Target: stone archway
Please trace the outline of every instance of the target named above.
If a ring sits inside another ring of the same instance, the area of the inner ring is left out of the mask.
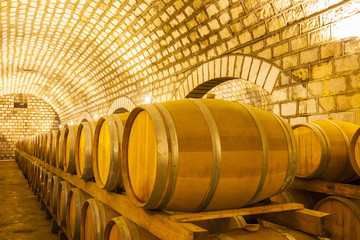
[[[199,98],[203,97],[208,91],[218,85],[230,80],[239,79],[251,82],[259,86],[271,94],[272,91],[280,74],[281,69],[268,61],[250,56],[242,55],[227,55],[205,63],[199,66],[190,73],[184,80],[173,96],[173,100],[186,98],[190,97]]]
[[[93,121],[93,119],[90,113],[88,112],[83,112],[80,116],[78,120],[78,124],[81,124],[79,123],[83,122]]]
[[[111,104],[111,105],[108,111],[107,112],[108,115],[113,114],[116,110],[120,109],[124,109],[128,111],[130,111],[137,106],[135,104],[130,98],[126,97],[121,97],[117,99]],[[123,110],[122,112],[124,112]]]

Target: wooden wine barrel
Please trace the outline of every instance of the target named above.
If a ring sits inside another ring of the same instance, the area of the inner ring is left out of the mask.
[[[57,130],[52,130],[54,131],[49,132],[48,136],[47,151],[47,162],[51,164],[52,166],[56,166],[56,140]]]
[[[41,193],[42,188],[41,190],[42,177],[43,169],[44,169],[43,166],[39,165],[37,170],[36,177],[36,188],[38,193]]]
[[[344,182],[354,180],[358,178],[350,163],[349,153],[350,151],[350,144],[348,136],[351,136],[355,134],[356,128],[352,128],[354,124],[343,122],[339,125],[339,121],[321,120],[310,123],[296,124],[293,128],[297,141],[299,152],[299,162],[296,176],[300,178],[309,179],[318,178],[329,181]]]
[[[350,161],[353,168],[357,175],[360,176],[360,136],[360,127],[355,133],[352,139],[351,138],[350,149]]]
[[[43,139],[42,134],[39,134],[38,137],[39,144],[38,148],[38,152],[37,157],[38,158],[41,160],[41,154],[43,145],[42,147],[42,141]]]
[[[68,196],[67,205],[66,222],[67,230],[69,235],[68,237],[73,240],[80,240],[80,235],[81,215],[81,211],[82,207],[87,199],[91,198],[92,197],[78,188],[72,188],[69,193]]]
[[[81,226],[81,240],[101,240],[105,229],[106,223],[111,219],[115,217],[119,216],[119,214],[110,208],[94,198],[86,200],[84,204],[82,209]]]
[[[258,231],[253,232],[242,229],[235,230],[223,233],[219,233],[210,235],[210,240],[225,240],[223,239],[230,240],[258,240],[262,239],[271,240],[311,240],[318,239],[317,237],[309,235],[305,233],[297,231],[290,229],[282,229],[268,228],[264,227],[259,229]]]
[[[76,173],[75,154],[75,146],[77,130],[78,126],[77,125],[75,126],[70,126],[66,127],[64,137],[63,159],[63,167],[66,172],[71,173]]]
[[[157,240],[160,238],[158,238],[144,229],[140,227],[131,221],[126,218],[122,216],[121,216],[114,218],[109,221],[108,222],[104,231],[104,235],[103,240]]]
[[[161,209],[191,212],[195,211],[239,208],[275,195],[286,189],[293,181],[296,168],[297,156],[296,142],[290,127],[286,122],[279,117],[271,113],[238,103],[213,99],[187,99],[176,101],[151,104],[138,107],[131,112],[124,131],[123,144],[122,172],[125,189],[130,199],[136,206],[151,209]]]
[[[46,178],[45,180],[48,171],[44,166],[41,173],[41,181],[40,192],[40,196],[43,200],[44,199],[45,183]]]
[[[58,186],[61,180],[58,176],[54,175],[51,179],[50,190],[50,211],[54,216],[57,212],[57,208],[58,190]]]
[[[81,179],[88,180],[92,179],[94,177],[92,163],[92,149],[96,122],[82,122],[78,128],[76,140],[75,145],[75,153],[76,173]]]
[[[98,186],[107,190],[113,190],[118,187],[122,187],[121,166],[121,150],[124,126],[128,116],[129,116],[129,113],[125,113],[121,114],[115,114],[101,117],[98,121],[96,126],[94,135],[93,162],[93,169],[95,180]]]
[[[68,194],[71,188],[73,188],[73,186],[69,183],[66,181],[61,181],[58,185],[58,189],[57,202],[56,200],[57,205],[56,210],[57,208],[57,219],[58,225],[62,227],[66,227],[66,217]]]
[[[52,172],[48,171],[45,176],[44,183],[44,187],[43,196],[44,202],[46,206],[50,206],[50,201],[51,187],[51,183],[52,177],[55,175]]]
[[[47,133],[43,133],[42,136],[42,141],[41,156],[41,160],[45,162],[46,162],[47,145],[47,140],[48,136]]]
[[[36,192],[37,188],[37,175],[39,164],[37,162],[33,162],[32,167],[33,165],[32,170],[31,176],[32,174],[31,181],[32,182],[31,187],[33,192]]]
[[[320,201],[315,205],[314,209],[323,212],[331,214],[331,221],[330,228],[332,233],[331,240],[356,239],[360,239],[360,200],[344,198],[343,197],[331,196]]]
[[[52,141],[53,137],[52,136],[52,132],[47,132],[46,134],[45,151],[45,159],[44,159],[46,163],[50,163],[52,152]]]
[[[60,168],[61,170],[63,167],[63,157],[64,139],[65,130],[66,129],[62,128],[57,131],[56,146],[56,167]]]

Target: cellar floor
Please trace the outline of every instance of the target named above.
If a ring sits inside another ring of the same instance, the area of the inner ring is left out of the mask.
[[[0,240],[48,240],[59,239],[58,234],[51,234],[50,220],[45,219],[45,212],[40,209],[40,203],[29,187],[28,183],[20,171],[16,162],[12,160],[7,160],[1,161],[0,159]]]

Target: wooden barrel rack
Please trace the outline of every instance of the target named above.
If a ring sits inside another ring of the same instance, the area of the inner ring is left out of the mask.
[[[110,192],[99,187],[95,182],[82,180],[75,174],[69,173],[25,152],[21,149],[17,147],[16,151],[17,161],[25,176],[29,175],[34,166],[41,166],[49,172],[57,176],[62,181],[66,181],[73,186],[81,190],[111,208],[119,214],[160,239],[179,240],[185,240],[196,239],[203,240],[212,239],[208,231],[192,223],[195,222],[205,220],[229,218],[239,216],[253,216],[257,218],[269,221],[297,230],[310,234],[318,236],[327,237],[331,234],[329,230],[330,215],[317,211],[304,208],[304,205],[295,203],[258,203],[248,207],[238,209],[193,213],[172,212],[148,210],[137,207],[131,202],[126,194]],[[43,197],[48,195],[37,192],[41,201],[45,207],[47,215],[53,218],[52,223],[53,232],[59,231],[60,239],[72,239],[67,229],[63,226],[59,226],[57,219],[56,213],[52,212],[49,205]],[[294,221],[287,221],[290,217]]]

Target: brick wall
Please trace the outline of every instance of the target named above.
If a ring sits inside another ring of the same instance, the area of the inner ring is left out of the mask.
[[[30,95],[23,95],[27,100],[27,108],[14,108],[14,100],[17,95],[13,94],[11,95],[7,95],[0,97],[0,160],[14,158],[15,144],[17,140],[52,130],[58,129],[60,121],[56,113],[49,104],[40,99]]]
[[[184,98],[201,84],[215,79],[247,81],[257,85],[270,95],[252,90],[242,94],[238,85],[228,84],[231,92],[238,92],[237,99],[243,99],[262,107],[264,100],[271,102],[270,110],[284,117],[291,123],[313,120],[330,117],[359,123],[357,111],[360,107],[359,59],[360,45],[357,39],[339,39],[337,32],[342,30],[339,24],[360,12],[360,2],[356,0],[211,0],[184,1],[180,0],[96,1],[85,0],[80,2],[68,1],[64,4],[48,4],[44,2],[32,2],[6,1],[2,3],[5,17],[1,21],[2,27],[0,31],[6,40],[1,57],[3,76],[0,95],[16,92],[25,92],[46,100],[56,110],[63,123],[77,123],[82,116],[104,115],[111,111],[117,99],[126,98],[135,105],[143,104],[148,96],[155,102]],[[27,29],[29,22],[33,23],[30,34],[13,34]]]
[[[334,34],[337,30],[337,25],[341,20],[350,16],[360,9],[360,4],[356,1],[277,1],[248,0],[240,1],[214,1],[190,1],[170,13],[167,6],[162,6],[165,13],[153,18],[157,21],[149,36],[163,32],[162,36],[154,37],[153,41],[149,42],[147,50],[154,53],[130,68],[130,74],[116,77],[109,84],[108,100],[94,102],[94,106],[84,106],[78,105],[75,111],[70,111],[65,114],[69,120],[77,121],[82,111],[87,111],[93,114],[106,112],[114,100],[120,96],[129,97],[136,105],[143,104],[146,96],[151,96],[154,102],[158,102],[183,98],[202,83],[223,77],[231,81],[210,91],[217,92],[218,98],[240,101],[272,111],[288,120],[292,124],[326,118],[331,116],[337,119],[360,123],[357,111],[360,107],[360,78],[359,63],[360,41],[338,40]],[[150,58],[152,66],[135,69]],[[122,78],[125,84],[121,88],[113,87]],[[146,50],[141,50],[132,60],[136,61]],[[169,7],[180,1],[168,1]],[[167,22],[175,25],[165,30]],[[246,87],[244,81],[249,83]],[[183,15],[188,17],[178,18]],[[132,48],[136,48],[136,42]],[[146,24],[142,27],[147,28]]]

